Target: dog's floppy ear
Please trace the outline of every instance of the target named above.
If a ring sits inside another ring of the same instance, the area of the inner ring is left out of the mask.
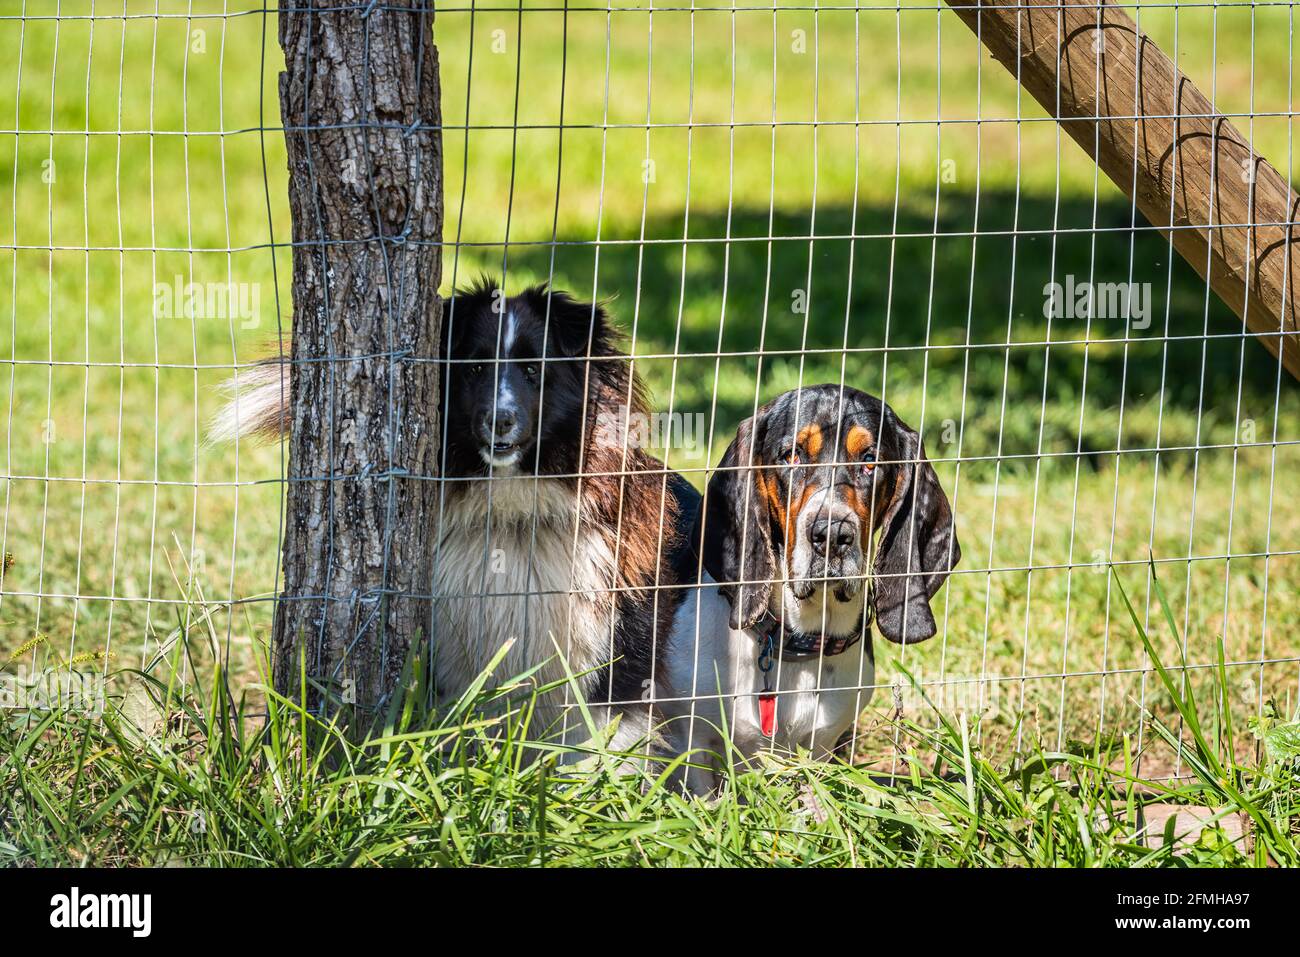
[[[703,524],[702,558],[705,569],[720,585],[719,590],[731,603],[730,624],[733,629],[742,630],[752,626],[767,610],[771,588],[770,581],[775,569],[768,504],[759,487],[758,475],[754,467],[762,464],[757,449],[761,420],[757,417],[743,421],[708,485],[705,508],[700,517]]]
[[[877,626],[884,636],[895,643],[916,643],[932,637],[938,630],[929,603],[961,556],[950,503],[926,454],[919,436],[886,408],[883,427],[899,437],[900,459],[910,460],[896,467],[901,470],[897,489],[884,517],[873,580]]]
[[[545,318],[547,323],[547,353],[573,357],[591,355],[608,355],[617,336],[605,308],[599,303],[581,302],[568,294],[542,284],[529,288],[524,294],[537,316]]]
[[[484,317],[490,314],[495,316],[502,307],[504,295],[497,280],[483,273],[470,284],[455,289],[450,297],[444,299],[441,326],[441,353],[444,358],[463,355],[465,343],[476,322],[485,322]]]

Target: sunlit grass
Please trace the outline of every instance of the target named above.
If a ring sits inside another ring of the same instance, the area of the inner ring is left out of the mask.
[[[1124,866],[1296,864],[1300,814],[1294,723],[1278,718],[1251,726],[1269,745],[1267,758],[1238,760],[1252,734],[1217,703],[1229,690],[1225,670],[1209,682],[1209,695],[1183,685],[1181,669],[1161,660],[1133,608],[1126,635],[1146,647],[1187,735],[1167,720],[1146,716],[1148,735],[1140,751],[1135,734],[1055,747],[1031,731],[1011,757],[989,757],[979,741],[980,708],[949,711],[923,698],[917,713],[891,722],[894,764],[886,773],[867,765],[820,764],[798,755],[764,755],[750,769],[731,759],[722,791],[711,798],[685,799],[668,783],[673,765],[602,749],[596,726],[589,747],[570,755],[526,740],[533,692],[527,681],[506,681],[494,692],[477,691],[430,714],[416,663],[409,683],[374,733],[357,742],[287,698],[234,682],[210,662],[220,656],[220,636],[204,621],[204,604],[196,595],[195,626],[177,636],[147,672],[115,672],[104,716],[5,712],[0,727],[0,862],[11,864],[137,865],[853,866]],[[1211,808],[1213,819],[1189,841],[1186,823],[1147,831],[1142,809],[1151,805]],[[1142,777],[1139,759],[1173,754],[1189,772],[1177,782]]]
[[[1298,524],[1288,494],[1300,424],[1296,387],[1221,304],[1152,230],[1129,231],[1132,209],[947,12],[918,4],[857,11],[662,11],[480,12],[440,10],[448,241],[444,281],[505,269],[509,287],[547,278],[582,295],[609,296],[659,408],[705,417],[700,442],[664,452],[697,485],[753,405],[801,384],[840,380],[882,395],[923,435],[954,502],[966,558],[938,601],[942,635],[901,655],[878,643],[883,686],[905,665],[934,692],[975,683],[1000,706],[979,728],[989,746],[1013,746],[1030,724],[1046,745],[1134,727],[1142,703],[1168,715],[1173,706],[1151,682],[1104,565],[1113,560],[1144,620],[1152,618],[1147,557],[1157,557],[1190,663],[1211,666],[1222,638],[1239,714],[1254,714],[1268,696],[1294,701],[1300,600],[1294,587]],[[275,25],[246,5],[162,3],[163,20],[150,4],[99,3],[94,20],[0,19],[0,131],[0,176],[0,515],[0,549],[14,557],[0,590],[0,654],[45,636],[29,655],[103,653],[119,668],[142,665],[193,613],[188,594],[199,584],[211,599],[252,599],[233,613],[210,609],[238,684],[256,679],[254,650],[266,634],[278,560],[280,449],[203,447],[203,424],[220,399],[214,387],[289,322],[286,171],[277,123]],[[1285,112],[1291,104],[1287,8],[1182,9],[1144,10],[1140,22],[1225,111]],[[1151,283],[1150,326],[1043,316],[1043,285],[1067,277]],[[258,295],[255,316],[157,315],[155,287],[187,282],[243,284]],[[1278,168],[1296,167],[1286,118],[1237,120]],[[890,745],[874,732],[891,705],[883,688],[864,717],[864,761]],[[1174,639],[1155,621],[1152,639],[1172,651]],[[89,13],[89,3],[63,2],[62,14]]]

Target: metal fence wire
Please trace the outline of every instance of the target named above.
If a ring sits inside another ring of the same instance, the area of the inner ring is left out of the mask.
[[[490,274],[511,294],[539,282],[606,307],[651,398],[643,446],[701,491],[742,422],[779,394],[827,383],[878,395],[922,438],[961,535],[962,559],[932,603],[938,634],[916,646],[874,640],[875,676],[825,686],[863,692],[854,745],[861,760],[891,759],[897,716],[967,715],[990,749],[1129,735],[1142,748],[1145,711],[1172,714],[1124,598],[1160,653],[1193,686],[1213,687],[1221,654],[1229,681],[1221,704],[1241,716],[1293,713],[1300,674],[1300,596],[1295,589],[1300,523],[1289,501],[1300,459],[1300,395],[1283,364],[1172,247],[1182,222],[1150,223],[944,3],[788,3],[759,5],[530,2],[437,7],[445,163],[444,291]],[[237,2],[63,0],[0,6],[0,91],[11,93],[12,119],[0,118],[9,200],[0,204],[4,447],[0,659],[7,669],[173,667],[184,678],[219,661],[251,684],[278,590],[287,461],[281,444],[209,443],[206,426],[233,374],[247,374],[292,324],[290,228],[275,9]],[[1176,2],[1119,4],[1289,183],[1294,169],[1294,2]],[[517,598],[572,590],[534,577]],[[1173,755],[1147,758],[1146,772],[1182,772]],[[496,549],[491,525],[481,532],[484,563]],[[469,428],[447,413],[444,430]]]

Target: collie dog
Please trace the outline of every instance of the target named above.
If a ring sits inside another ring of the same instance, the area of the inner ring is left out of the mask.
[[[539,285],[507,298],[494,282],[483,280],[444,302],[442,355],[446,363],[440,401],[443,429],[443,485],[434,550],[434,613],[431,656],[435,686],[442,701],[459,697],[507,641],[514,641],[497,671],[497,680],[532,672],[534,683],[564,681],[567,667],[599,726],[619,718],[610,746],[624,750],[649,737],[654,661],[683,597],[676,587],[693,574],[688,534],[700,497],[688,484],[629,438],[643,432],[627,424],[648,414],[644,391],[603,307]],[[274,359],[240,378],[249,387],[219,415],[210,432],[218,440],[244,435],[280,436],[287,427],[287,363]],[[577,742],[587,737],[567,684],[540,697],[530,734]]]

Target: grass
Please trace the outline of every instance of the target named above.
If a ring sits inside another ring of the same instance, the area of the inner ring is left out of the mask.
[[[731,761],[723,792],[711,800],[684,799],[664,781],[671,769],[634,760],[632,773],[619,773],[629,757],[591,745],[579,765],[559,764],[556,751],[526,740],[531,699],[525,682],[505,682],[496,691],[471,694],[435,715],[422,710],[423,689],[412,681],[373,736],[356,743],[285,698],[266,692],[266,718],[251,714],[249,688],[236,688],[220,668],[208,679],[176,681],[185,657],[212,655],[221,638],[211,626],[187,633],[151,671],[117,675],[102,719],[57,711],[5,716],[0,728],[0,862],[19,865],[184,865],[800,866],[1256,866],[1300,864],[1300,753],[1295,738],[1300,724],[1277,722],[1260,730],[1272,740],[1267,761],[1242,763],[1230,712],[1182,688],[1181,672],[1152,659],[1189,736],[1149,713],[1151,749],[1169,748],[1185,762],[1190,775],[1174,783],[1146,781],[1134,771],[1138,755],[1130,735],[1086,748],[1054,750],[1031,738],[1011,761],[991,760],[980,744],[978,712],[952,719],[936,707],[894,723],[895,767],[815,763],[800,755],[770,755],[750,769]],[[1212,808],[1215,815],[1192,841],[1174,817],[1166,829],[1140,834],[1139,813],[1155,804]],[[1129,626],[1154,654],[1135,608]],[[1218,701],[1231,692],[1225,669],[1218,670]],[[1232,820],[1248,820],[1247,838],[1233,840]],[[513,693],[512,710],[491,707]]]
[[[1186,736],[1176,702],[1151,672],[1115,584],[1123,583],[1157,652],[1187,664],[1201,694],[1227,674],[1223,700],[1243,723],[1276,698],[1280,715],[1293,714],[1300,677],[1299,519],[1285,492],[1299,453],[1300,395],[1275,362],[1156,233],[1133,220],[1130,206],[949,14],[916,2],[900,10],[655,11],[637,8],[438,12],[446,157],[446,283],[503,270],[511,287],[544,278],[584,295],[608,296],[660,409],[704,416],[703,439],[662,450],[697,485],[754,404],[801,383],[844,381],[884,396],[923,436],[954,502],[965,559],[939,598],[941,637],[920,647],[877,649],[881,689],[863,716],[858,757],[869,769],[904,761],[888,688],[911,672],[946,716],[973,702],[986,711],[967,734],[999,769],[1032,740],[1053,754],[1147,744],[1143,707]],[[145,3],[90,3],[65,0],[61,19],[17,19],[18,3],[0,7],[0,89],[14,92],[0,138],[0,384],[0,551],[13,556],[0,587],[0,659],[23,647],[32,667],[96,655],[108,671],[146,667],[175,636],[210,626],[219,647],[187,681],[223,666],[235,697],[254,684],[277,577],[281,450],[205,448],[202,424],[220,400],[215,387],[290,320],[285,159],[277,124],[275,24],[241,3]],[[1293,102],[1289,8],[1143,8],[1139,22],[1224,111],[1262,114],[1236,122],[1280,169],[1297,169],[1288,117]],[[1044,285],[1066,279],[1150,283],[1150,325],[1044,316]],[[156,308],[156,285],[235,282],[254,299],[247,314],[187,315]],[[782,781],[825,781],[865,807],[879,797],[866,770],[816,768]],[[1147,775],[1187,770],[1177,751],[1143,755]],[[349,784],[333,800],[362,803],[381,786]],[[1154,599],[1152,567],[1164,578],[1174,630]],[[47,735],[74,742],[73,725],[54,718]],[[916,754],[961,742],[916,737]],[[908,847],[946,848],[936,829]],[[177,823],[151,810],[157,834]]]

